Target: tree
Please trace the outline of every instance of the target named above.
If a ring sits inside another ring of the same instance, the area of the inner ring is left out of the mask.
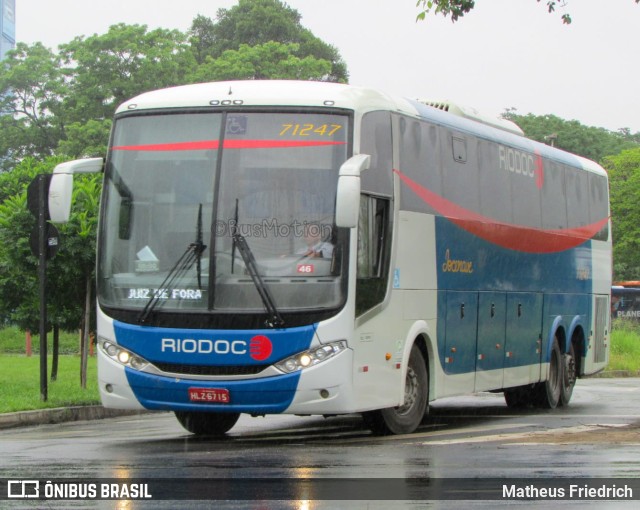
[[[189,42],[196,61],[198,65],[203,64],[208,56],[213,56],[213,49],[215,45],[215,26],[212,20],[202,15],[197,15],[194,19],[188,33],[189,37]]]
[[[441,14],[446,17],[451,16],[452,22],[455,22],[469,12],[475,7],[475,0],[418,0],[416,5],[422,8],[416,18],[423,21],[432,10],[437,14]],[[549,14],[555,12],[557,6],[564,8],[568,4],[568,0],[545,0]],[[570,24],[572,20],[569,13],[565,13],[560,16],[564,24]],[[640,3],[640,0],[633,0],[637,3]],[[535,0],[539,3],[542,0]]]
[[[301,16],[297,11],[278,0],[239,0],[237,5],[229,9],[218,9],[215,22],[199,16],[195,19],[190,31],[192,48],[197,59],[204,63],[207,58],[216,59],[222,57],[225,51],[232,50],[239,51],[242,45],[253,47],[275,42],[285,45],[294,44],[298,46],[288,46],[293,56],[303,60],[308,57],[330,62],[330,70],[322,79],[326,81],[346,82],[348,78],[346,65],[335,48],[316,37],[301,24]]]
[[[602,128],[586,126],[575,120],[568,121],[553,115],[535,115],[530,113],[526,115],[519,115],[512,109],[504,112],[503,117],[515,122],[525,133],[527,137],[543,143],[551,144],[566,151],[600,162],[606,156],[618,154],[622,150],[639,146],[634,137],[640,134],[633,135],[627,130],[621,130],[617,132],[612,132]]]
[[[15,49],[9,52],[0,69],[0,133],[0,170],[10,167],[23,158],[29,156],[42,158],[52,155],[64,131],[64,123],[62,119],[62,101],[65,93],[64,78],[60,69],[59,58],[39,42],[30,46],[24,43],[18,43]]]
[[[157,29],[149,32],[146,26],[118,24],[110,27],[106,34],[75,38],[69,43],[60,46],[61,59],[69,86],[63,105],[67,121],[84,125],[90,120],[99,121],[110,120],[119,104],[143,92],[184,83],[186,75],[192,72],[196,64],[186,35],[176,30]]]
[[[241,0],[237,8],[220,11],[217,24],[202,16],[196,17],[188,36],[178,31],[161,29],[148,31],[146,26],[117,24],[111,27],[106,34],[75,38],[55,53],[39,43],[29,46],[20,42],[0,67],[0,234],[0,321],[14,323],[23,328],[36,329],[39,311],[36,274],[37,260],[30,252],[29,239],[34,220],[26,208],[26,187],[37,174],[51,172],[56,164],[66,159],[105,155],[113,113],[120,103],[145,91],[188,83],[194,80],[281,78],[346,81],[346,67],[334,48],[321,41],[300,25],[300,15],[277,0]],[[67,330],[80,326],[88,295],[92,293],[100,176],[76,176],[71,220],[59,228],[62,241],[58,255],[49,262],[51,290],[49,318],[52,325]]]
[[[609,174],[610,186],[611,211],[614,246],[614,280],[640,280],[640,210],[637,204],[637,198],[640,193],[640,148],[623,151],[617,155],[604,158],[603,165]]]
[[[237,6],[228,10],[219,9],[216,23],[200,14],[195,18],[188,35],[175,30],[158,29],[150,31],[143,25],[113,25],[105,34],[74,38],[55,53],[38,43],[31,45],[19,43],[3,62],[0,71],[0,171],[7,171],[28,156],[43,159],[55,154],[73,158],[105,155],[112,115],[119,104],[145,91],[203,80],[276,78],[314,80],[347,81],[346,67],[336,49],[320,40],[300,24],[300,14],[277,0],[241,0]]]
[[[24,329],[38,330],[39,314],[37,269],[38,259],[30,252],[29,237],[35,221],[26,206],[26,189],[33,178],[40,173],[49,173],[64,159],[57,157],[51,157],[39,163],[30,157],[22,161],[13,171],[0,174],[0,190],[8,192],[0,194],[0,308],[0,323],[13,323]],[[87,281],[93,282],[94,276],[98,200],[100,193],[100,175],[85,175],[75,177],[72,213],[68,224],[59,226],[61,245],[57,255],[48,263],[49,297],[49,321],[52,326],[58,326],[65,331],[80,328],[85,308]]]
[[[311,55],[303,58],[296,56],[299,48],[298,44],[284,44],[272,41],[254,46],[242,44],[238,50],[225,50],[219,58],[215,59],[208,57],[206,62],[199,66],[194,76],[194,81],[209,81],[239,79],[286,79],[309,80],[321,80],[331,72],[331,64],[328,60],[317,59]]]
[[[0,170],[7,170],[27,156],[43,159],[54,154],[64,154],[71,157],[104,155],[113,114],[120,103],[145,91],[184,83],[197,65],[185,34],[175,30],[156,29],[148,32],[145,25],[113,25],[106,34],[75,38],[69,43],[61,46],[57,55],[39,43],[29,46],[20,42],[14,51],[10,52],[0,68]]]

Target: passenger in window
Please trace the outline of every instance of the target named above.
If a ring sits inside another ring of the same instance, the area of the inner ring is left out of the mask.
[[[323,239],[322,235],[323,231],[322,227],[320,225],[312,224],[307,224],[304,228],[304,235],[305,247],[297,253],[304,257],[319,258],[331,258],[333,254],[334,245],[333,244]]]

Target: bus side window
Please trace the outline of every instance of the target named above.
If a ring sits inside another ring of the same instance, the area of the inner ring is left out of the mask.
[[[357,279],[356,296],[356,313],[359,315],[383,301],[387,288],[389,256],[390,250],[390,230],[389,226],[390,214],[390,198],[380,197],[363,194],[361,198],[358,231]]]

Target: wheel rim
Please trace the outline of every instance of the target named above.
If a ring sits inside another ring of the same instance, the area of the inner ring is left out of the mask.
[[[564,388],[571,388],[575,384],[576,380],[576,375],[575,358],[570,354],[564,355]]]
[[[404,404],[396,409],[397,414],[402,415],[409,414],[418,400],[419,392],[419,386],[417,374],[413,368],[409,365],[407,372],[405,388]]]
[[[549,385],[554,398],[555,398],[556,394],[559,397],[561,389],[561,380],[560,361],[558,357],[557,351],[554,349],[552,352],[550,367]]]

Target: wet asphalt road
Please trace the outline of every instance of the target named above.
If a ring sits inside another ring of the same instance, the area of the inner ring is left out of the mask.
[[[640,423],[640,379],[589,379],[578,381],[570,407],[549,411],[507,409],[501,394],[483,393],[467,397],[444,399],[433,404],[430,416],[415,434],[376,438],[362,427],[359,415],[329,418],[281,416],[254,418],[243,416],[225,439],[197,438],[184,431],[170,413],[164,413],[0,431],[0,478],[47,480],[57,478],[85,479],[130,478],[186,480],[210,478],[215,482],[243,479],[242,491],[252,491],[246,480],[341,479],[391,479],[550,478],[565,477],[640,478],[640,429],[633,426]],[[487,508],[515,506],[515,502],[486,501],[455,502],[447,501],[309,501],[289,487],[285,501],[130,501],[0,502],[0,508],[256,508],[263,509],[280,508],[308,510],[316,508]],[[619,502],[578,504],[595,508],[635,508],[637,503]],[[549,502],[517,502],[519,508],[549,504]],[[578,502],[554,502],[554,506],[577,508]]]

